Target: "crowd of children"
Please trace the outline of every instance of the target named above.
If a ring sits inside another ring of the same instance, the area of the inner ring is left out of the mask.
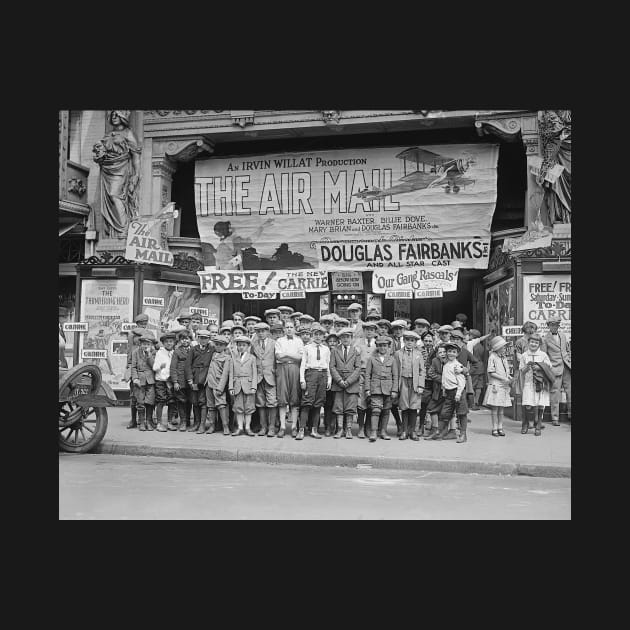
[[[324,437],[352,439],[355,425],[358,438],[391,440],[388,430],[390,415],[395,418],[398,440],[453,440],[466,443],[469,409],[480,410],[480,402],[491,410],[491,436],[503,438],[503,409],[512,406],[512,397],[516,392],[523,407],[522,433],[541,435],[542,419],[556,375],[544,348],[545,342],[530,321],[523,326],[524,337],[515,344],[514,374],[506,357],[506,340],[466,327],[467,316],[459,313],[451,325],[434,324],[423,318],[388,320],[373,310],[362,320],[362,306],[356,303],[348,308],[349,319],[328,313],[318,321],[285,305],[264,312],[266,322],[238,311],[220,325],[201,326],[201,316],[185,311],[179,314],[177,326],[161,334],[158,341],[147,327],[148,317],[140,313],[135,319],[137,327],[131,330],[127,365],[131,391],[131,420],[127,428],[161,431],[187,431],[208,435],[220,430],[226,435],[285,437],[289,420],[293,437],[300,441],[307,435],[321,440],[320,419],[323,409]]]

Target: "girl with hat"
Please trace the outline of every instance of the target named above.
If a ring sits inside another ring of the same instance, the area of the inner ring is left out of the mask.
[[[506,348],[507,342],[502,336],[495,336],[489,343],[491,351],[489,355],[487,369],[488,386],[484,398],[483,404],[491,409],[492,433],[493,437],[505,436],[503,429],[503,408],[512,406],[510,395],[510,386],[512,382],[509,365],[506,358]]]
[[[535,423],[535,436],[541,436],[542,422],[545,406],[550,404],[549,390],[554,379],[551,362],[547,354],[540,349],[542,339],[539,333],[532,333],[529,338],[527,351],[521,357],[519,364],[519,377],[522,393],[522,402],[524,410],[521,433],[526,435],[531,424]]]

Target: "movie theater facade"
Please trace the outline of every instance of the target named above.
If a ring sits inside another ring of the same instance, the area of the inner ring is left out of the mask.
[[[155,331],[169,326],[182,308],[197,310],[205,323],[227,319],[235,311],[261,316],[267,308],[285,304],[316,318],[331,311],[345,316],[350,303],[378,309],[386,319],[423,317],[441,323],[452,321],[457,313],[466,313],[472,326],[489,333],[536,318],[543,323],[553,310],[562,312],[570,333],[570,112],[433,110],[365,111],[313,110],[154,110],[121,112],[122,123],[107,112],[61,112],[60,145],[69,147],[66,155],[60,148],[60,241],[68,237],[68,173],[85,177],[82,213],[71,229],[73,239],[84,239],[81,260],[60,260],[60,303],[75,303],[73,320],[89,323],[89,331],[70,345],[75,362],[100,349],[112,367],[110,384],[123,391],[121,363],[126,335],[122,334],[137,312],[146,312]],[[128,249],[128,234],[112,230],[111,210],[107,210],[104,162],[91,152],[93,144],[117,129],[131,139],[130,166],[135,163],[137,218],[146,222],[161,217],[162,253],[146,255],[150,232],[140,230],[135,249]]]

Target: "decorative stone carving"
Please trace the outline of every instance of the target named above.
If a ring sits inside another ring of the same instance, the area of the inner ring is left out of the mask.
[[[254,110],[231,110],[232,123],[241,127],[242,128],[249,124],[254,124]]]
[[[173,264],[173,268],[178,269],[194,272],[199,271],[203,271],[204,267],[203,263],[198,259],[188,254],[182,253],[176,253],[173,257],[174,261]]]
[[[72,178],[68,180],[68,191],[74,193],[80,197],[84,195],[87,190],[82,179],[76,178]]]
[[[225,111],[220,109],[218,110],[213,110],[144,110],[145,115],[151,117],[156,115],[160,117],[176,116],[180,116],[184,115],[186,116],[201,115],[206,114],[211,112],[218,113]]]
[[[521,129],[520,119],[514,118],[499,118],[495,119],[478,120],[474,122],[478,135],[495,135],[505,141],[512,142],[518,140]]]
[[[161,177],[171,182],[173,174],[177,171],[177,165],[165,156],[159,157],[153,157],[152,162],[152,173],[153,177]]]
[[[323,121],[327,124],[338,124],[342,113],[338,110],[322,110]]]
[[[213,153],[214,149],[214,144],[202,138],[197,138],[193,139],[187,139],[176,141],[169,141],[164,148],[165,155],[179,162],[187,162],[193,160],[200,155],[204,153],[209,154]]]
[[[100,166],[101,172],[100,182],[101,204],[101,213],[103,217],[106,236],[125,239],[129,221],[138,216],[138,187],[141,169],[140,164],[140,154],[142,149],[129,125],[131,110],[111,110],[109,114],[109,120],[114,129],[93,146],[94,161]]]
[[[497,269],[507,264],[511,264],[511,259],[507,252],[503,251],[502,245],[497,245],[492,249],[488,265],[488,271],[492,271]]]
[[[111,265],[134,264],[134,262],[128,260],[122,256],[119,255],[115,256],[109,251],[102,251],[100,259],[96,256],[90,256],[89,258],[81,260],[78,264],[89,265]]]

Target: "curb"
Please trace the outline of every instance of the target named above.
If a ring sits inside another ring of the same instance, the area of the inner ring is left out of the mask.
[[[468,473],[541,477],[571,478],[571,466],[509,463],[496,463],[461,460],[445,460],[375,456],[362,456],[316,453],[264,451],[208,448],[167,447],[142,445],[103,441],[93,452],[97,454],[164,457],[190,459],[204,459],[224,461],[238,461],[262,463],[325,466],[360,467],[367,466],[374,468],[414,470],[441,472]]]

